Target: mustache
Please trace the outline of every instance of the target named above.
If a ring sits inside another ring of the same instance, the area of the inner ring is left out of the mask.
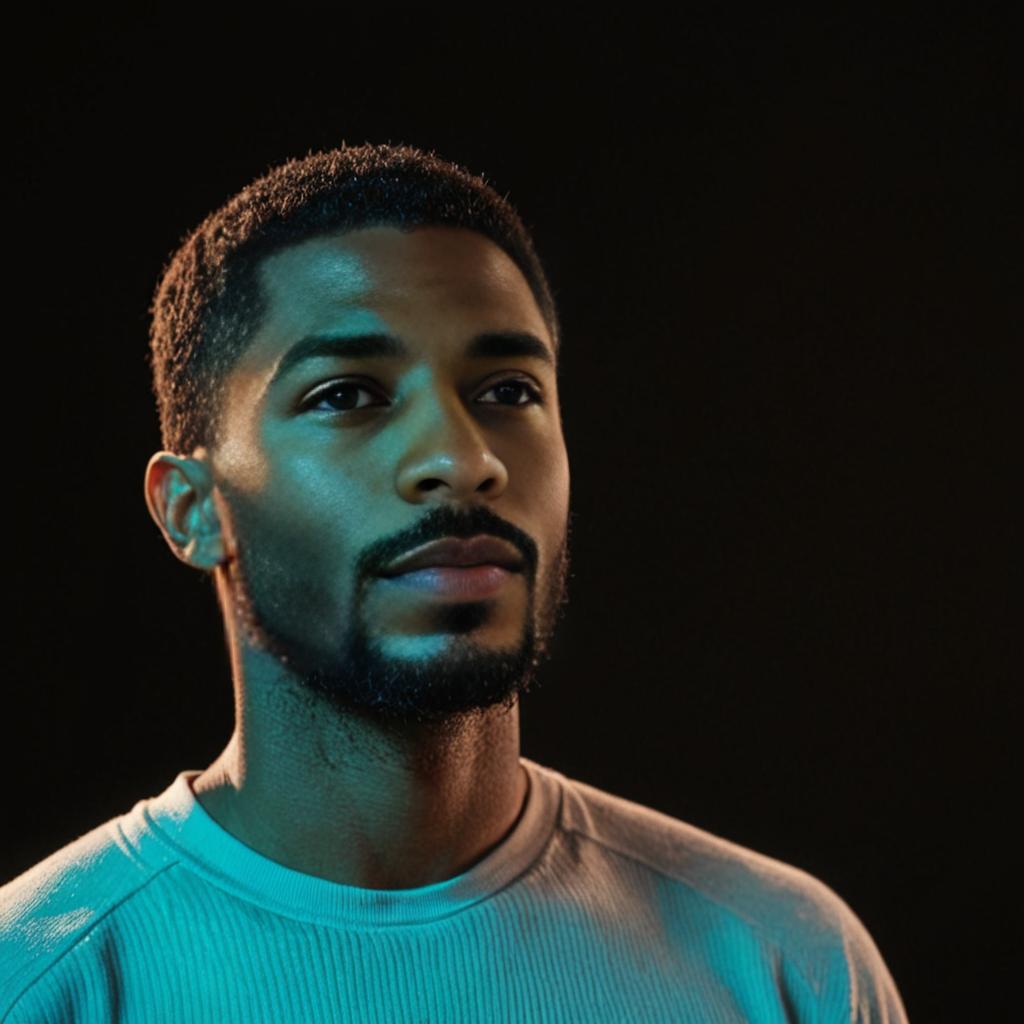
[[[527,533],[498,516],[487,507],[478,505],[461,511],[449,505],[438,505],[414,525],[400,534],[377,543],[364,553],[362,569],[365,574],[376,575],[389,564],[424,544],[451,536],[462,539],[481,534],[488,534],[510,542],[524,558],[524,572],[532,576],[536,567],[538,555],[537,545]]]

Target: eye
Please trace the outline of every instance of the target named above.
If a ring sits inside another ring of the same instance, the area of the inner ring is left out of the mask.
[[[358,404],[358,399],[352,399],[359,392],[371,395],[375,394],[367,386],[355,381],[346,381],[340,380],[330,382],[325,386],[311,393],[301,406],[305,410],[314,410],[335,412],[350,411],[367,407],[368,403]]]
[[[525,406],[533,404],[542,404],[543,400],[538,390],[525,380],[512,378],[493,384],[484,395],[493,392],[498,392],[506,395],[515,393],[517,388],[526,395],[526,400],[507,402],[502,401],[486,402],[482,404],[494,404],[516,406]]]

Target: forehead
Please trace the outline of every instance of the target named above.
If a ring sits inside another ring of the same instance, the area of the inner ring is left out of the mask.
[[[311,238],[273,253],[260,263],[259,279],[267,301],[267,313],[256,341],[282,340],[342,328],[354,330],[383,330],[413,336],[425,330],[448,327],[455,336],[462,330],[507,329],[512,326],[535,333],[552,347],[550,334],[524,275],[499,245],[473,230],[447,227],[421,227],[406,232],[393,227],[375,227]]]

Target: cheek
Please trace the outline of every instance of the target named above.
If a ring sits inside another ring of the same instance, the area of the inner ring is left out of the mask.
[[[560,527],[564,522],[568,511],[570,482],[569,467],[567,453],[564,442],[551,443],[542,447],[528,465],[525,478],[528,482],[531,501],[537,503],[545,511],[545,521],[554,523]]]
[[[244,577],[265,601],[272,599],[283,613],[288,603],[308,607],[310,603],[333,603],[345,578],[350,552],[347,544],[343,518],[325,506],[324,502],[304,489],[300,480],[288,481],[270,476],[266,487],[255,493],[228,493],[225,497],[230,509],[230,526]]]
[[[297,650],[333,652],[352,615],[351,601],[352,578],[341,540],[334,534],[327,536],[319,524],[311,520],[307,509],[277,502],[273,505],[244,503],[235,510],[235,528],[237,532],[239,581],[259,622],[281,641]]]
[[[552,549],[548,553],[549,557],[554,557],[558,548],[564,544],[568,544],[570,497],[571,480],[567,453],[563,442],[558,450],[551,453],[551,460],[543,497]]]
[[[271,500],[282,507],[282,513],[329,533],[339,524],[364,524],[369,510],[380,507],[383,483],[381,458],[370,458],[366,452],[347,450],[325,433],[316,444],[305,438],[296,438],[290,443],[278,443],[267,468],[264,500]]]
[[[257,491],[244,490],[233,493],[232,504],[236,509],[241,541],[262,548],[264,568],[279,575],[278,589],[313,590],[320,600],[350,601],[359,557],[365,547],[379,539],[385,497],[374,489],[385,485],[378,462],[376,468],[325,445],[313,448],[308,444],[277,444],[273,459],[266,461],[262,487]]]

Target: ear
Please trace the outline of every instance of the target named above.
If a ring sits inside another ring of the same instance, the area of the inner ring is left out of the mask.
[[[188,565],[208,571],[227,560],[227,554],[222,526],[214,498],[214,484],[204,449],[198,448],[194,457],[183,457],[164,451],[154,454],[147,465],[144,484],[145,498],[150,513],[174,554]]]

